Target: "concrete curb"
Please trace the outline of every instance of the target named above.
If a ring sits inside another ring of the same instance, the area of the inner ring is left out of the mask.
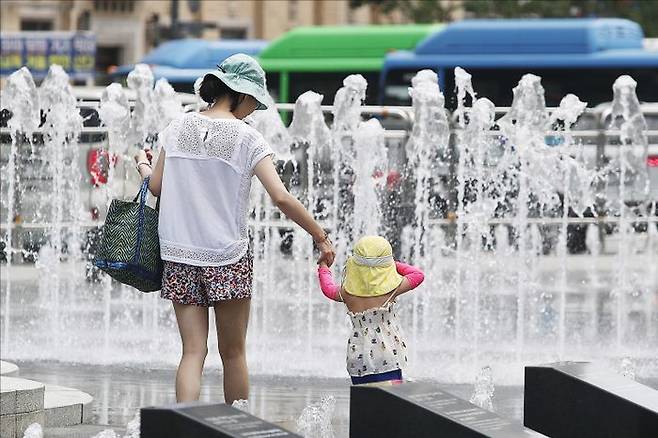
[[[55,385],[46,384],[22,378],[0,376],[0,437],[5,438],[22,438],[24,432],[31,423],[39,423],[45,428],[59,428],[78,425],[90,420],[92,412],[91,408],[92,396],[76,389]]]
[[[19,370],[18,366],[12,363],[0,360],[0,375],[6,376],[17,377],[18,375]]]
[[[91,416],[91,403],[94,399],[91,395],[75,389],[56,385],[51,385],[47,384],[45,387],[44,406],[45,412],[45,427],[62,427],[76,425],[84,423],[90,420]]]
[[[25,430],[31,423],[35,423],[45,424],[44,398],[45,386],[38,382],[26,379],[12,377],[0,376],[0,436],[9,438],[22,437]]]

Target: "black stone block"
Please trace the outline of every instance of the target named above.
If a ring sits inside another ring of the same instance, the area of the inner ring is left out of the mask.
[[[193,403],[183,403],[167,406],[141,408],[141,416],[140,430],[142,438],[186,438],[193,437],[216,438],[230,438],[247,437],[251,438],[302,437],[242,411],[225,404],[202,404],[195,402]]]
[[[404,437],[423,438],[447,437],[452,438],[478,438],[489,437],[494,438],[541,437],[544,436],[457,397],[430,384],[412,382],[391,386],[352,386],[350,404],[350,438],[374,437],[381,438],[400,438]]]
[[[585,362],[564,362],[538,366],[529,366],[525,368],[524,406],[524,425],[554,438],[618,437],[629,438],[645,438],[658,437],[658,391],[622,376],[601,366]]]

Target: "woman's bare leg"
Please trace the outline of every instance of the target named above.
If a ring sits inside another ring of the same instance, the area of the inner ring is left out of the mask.
[[[238,399],[248,399],[249,385],[247,365],[246,360],[245,345],[250,306],[250,299],[238,299],[217,302],[214,304],[219,351],[223,365],[224,377],[224,395],[227,405]]]
[[[176,402],[193,401],[199,399],[202,372],[207,352],[208,322],[208,307],[173,303],[183,346],[181,358],[176,376]]]

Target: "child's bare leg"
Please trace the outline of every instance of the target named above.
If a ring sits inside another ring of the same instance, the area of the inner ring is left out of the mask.
[[[214,303],[219,351],[223,365],[224,397],[227,404],[239,399],[248,399],[249,387],[248,372],[246,360],[245,346],[250,306],[250,299],[236,299]]]
[[[173,303],[183,346],[183,350],[176,376],[176,402],[193,401],[199,399],[202,372],[207,352],[208,320],[208,307]]]

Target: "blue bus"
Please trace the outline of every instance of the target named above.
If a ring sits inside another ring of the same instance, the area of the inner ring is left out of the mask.
[[[233,54],[242,53],[257,56],[269,43],[261,40],[230,40],[210,41],[199,39],[181,39],[168,41],[155,48],[144,57],[141,62],[150,65],[156,81],[161,78],[166,78],[177,92],[193,93],[193,85],[196,79],[211,70],[215,69],[217,64]],[[125,65],[120,67],[111,75],[115,78],[125,78],[135,65]]]
[[[600,19],[525,19],[469,20],[454,23],[429,36],[418,44],[414,51],[400,51],[387,54],[380,78],[380,103],[388,105],[410,105],[408,88],[415,73],[422,69],[432,69],[438,73],[441,87],[446,99],[446,107],[453,109],[456,105],[454,77],[454,68],[460,66],[472,74],[474,88],[479,96],[487,97],[498,106],[509,106],[512,101],[512,91],[524,73],[533,73],[542,77],[547,106],[557,106],[564,95],[574,93],[591,107],[612,100],[612,83],[621,74],[630,74],[638,82],[637,91],[640,100],[646,102],[658,102],[658,52],[643,49],[643,32],[638,24],[627,19]]]

